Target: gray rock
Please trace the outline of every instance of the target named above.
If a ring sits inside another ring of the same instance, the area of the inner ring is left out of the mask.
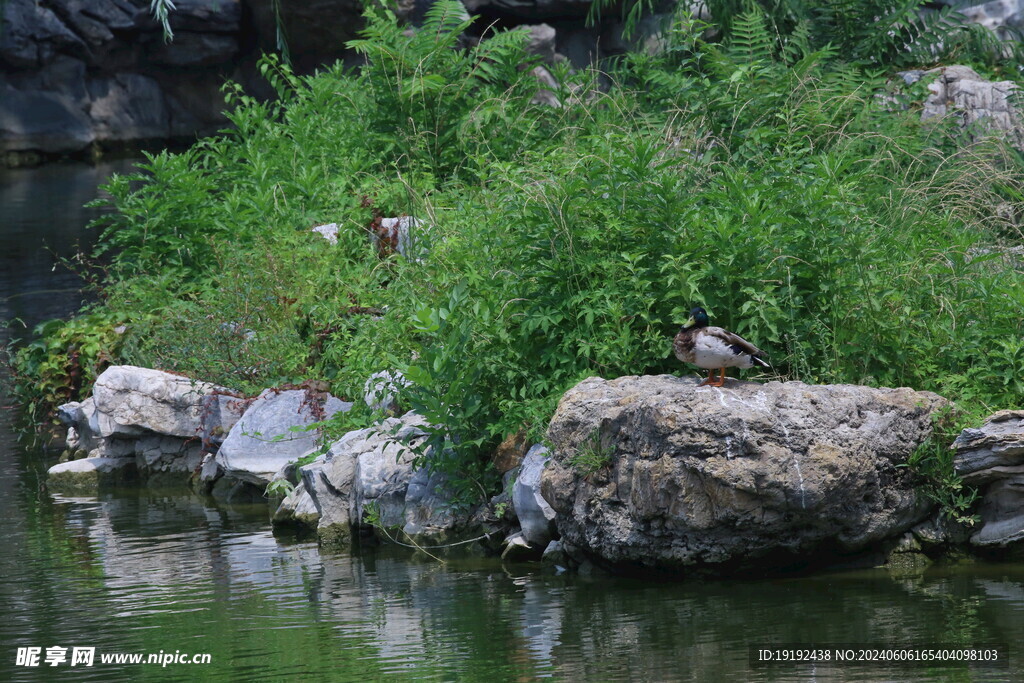
[[[971,536],[970,542],[977,546],[1005,546],[1024,539],[1024,410],[1003,410],[990,415],[980,428],[964,429],[951,446],[955,450],[954,469],[962,478],[965,484],[980,487],[981,501],[978,511],[982,526]]]
[[[111,366],[96,379],[93,395],[96,410],[95,433],[101,437],[120,436],[138,436],[148,431],[166,435],[187,438],[195,437],[202,433],[202,419],[205,396],[224,390],[215,385],[156,370],[131,366]]]
[[[96,424],[95,413],[95,405],[91,396],[81,402],[71,402],[57,407],[57,418],[65,425],[69,427],[66,442],[67,449],[80,450],[87,453],[97,448],[102,440],[94,431],[92,426]]]
[[[44,90],[20,90],[4,82],[0,73],[0,152],[34,150],[50,153],[82,149],[94,140],[91,123],[80,103],[62,93]]]
[[[1018,475],[990,483],[983,492],[981,504],[978,511],[981,521],[981,528],[969,539],[974,546],[997,546],[1001,547],[1020,542],[1024,537],[1024,475]]]
[[[590,9],[590,0],[463,0],[463,4],[471,15],[484,13],[490,15],[513,17],[529,21],[564,20],[573,18],[580,19],[585,18]]]
[[[898,578],[910,577],[919,575],[933,562],[923,551],[921,545],[913,533],[907,532],[897,540],[896,544],[889,552],[885,560],[884,565],[891,575]]]
[[[948,403],[936,394],[905,389],[877,389],[850,385],[816,386],[796,382],[759,384],[731,381],[723,388],[697,387],[697,380],[658,376],[584,380],[563,397],[547,432],[554,454],[542,477],[541,490],[556,513],[556,524],[564,543],[604,567],[620,570],[680,570],[696,566],[771,566],[774,561],[799,557],[827,559],[832,551],[847,553],[867,549],[874,543],[902,534],[927,514],[930,506],[915,490],[913,476],[902,464],[931,433],[931,413]]]
[[[544,86],[536,92],[531,100],[532,103],[547,106],[554,108],[559,108],[563,105],[556,94],[560,87],[557,81],[548,69],[542,66],[536,66],[531,70],[531,74]]]
[[[402,531],[409,536],[420,540],[437,543],[445,542],[447,532],[456,526],[459,521],[452,505],[453,497],[448,483],[449,479],[445,474],[439,472],[431,473],[424,467],[413,473],[406,492],[404,517],[406,521]]]
[[[252,401],[238,422],[234,425],[218,451],[216,459],[226,476],[248,482],[258,487],[264,487],[271,482],[276,472],[289,462],[296,460],[316,447],[318,432],[304,428],[337,412],[349,410],[352,405],[329,395],[318,415],[314,413],[315,397],[311,400],[305,390],[292,390],[282,391],[267,389]]]
[[[355,475],[357,451],[351,446],[361,440],[358,432],[350,432],[331,445],[330,450],[316,461],[300,469],[300,475],[303,486],[309,494],[317,512],[316,533],[321,542],[329,544],[345,543],[351,539],[351,494]]]
[[[558,567],[564,567],[568,566],[569,561],[562,544],[560,541],[551,541],[545,548],[542,555],[542,561],[544,564],[551,565]]]
[[[95,492],[102,486],[119,484],[132,479],[135,473],[135,459],[126,457],[116,458],[92,457],[57,464],[49,469],[47,475],[47,485],[50,490],[62,492]]]
[[[338,227],[337,223],[329,223],[312,228],[311,231],[320,235],[332,245],[336,245],[338,240]]]
[[[954,458],[954,469],[967,483],[973,485],[986,483],[1017,473],[1017,469],[1024,464],[1024,411],[1004,410],[991,415],[979,429],[970,428],[963,430],[951,446],[956,452]]]
[[[217,463],[214,455],[210,453],[204,453],[200,466],[198,474],[192,482],[194,489],[199,492],[208,494],[216,483],[224,474]]]
[[[206,450],[213,451],[223,443],[227,436],[252,402],[231,393],[215,392],[204,396],[200,417],[200,430],[199,435]]]
[[[96,141],[113,141],[127,139],[157,139],[169,137],[170,115],[167,109],[162,88],[155,79],[140,74],[125,73],[103,78],[92,78],[88,84],[89,97],[86,112],[89,116],[92,138]]]
[[[166,65],[170,67],[195,69],[201,67],[210,67],[227,63],[237,58],[240,47],[238,34],[229,34],[189,31],[176,31],[172,42],[166,43],[161,40],[152,41],[148,56],[153,63]]]
[[[357,454],[351,500],[350,517],[357,526],[365,524],[369,510],[373,506],[379,524],[387,528],[405,527],[405,496],[413,476],[414,448],[427,436],[421,427],[428,425],[424,417],[410,412],[400,418],[388,418],[378,426],[350,433],[351,439],[347,447]]]
[[[241,4],[236,0],[179,0],[170,16],[175,40],[165,43],[160,26],[151,16],[148,3],[140,0],[53,0],[42,4],[33,0],[11,0],[0,4],[0,153],[13,158],[35,154],[81,153],[102,143],[159,139],[216,132],[226,122],[219,90],[226,76],[238,78],[237,65],[243,62],[241,39]],[[188,69],[188,78],[181,78],[181,69]]]
[[[175,437],[155,435],[141,438],[134,442],[134,450],[136,457],[136,464],[139,471],[148,477],[158,473],[174,473],[188,475],[199,469],[203,459],[201,443],[197,439],[188,440]],[[182,483],[188,480],[187,475],[179,478]]]
[[[300,482],[281,503],[272,518],[272,522],[275,527],[290,526],[298,527],[302,529],[315,529],[320,519],[319,512],[312,497],[306,489],[304,483]]]
[[[526,44],[525,49],[527,53],[540,57],[543,62],[547,64],[553,64],[555,61],[556,49],[556,30],[551,26],[547,24],[523,26],[529,33],[529,37]]]
[[[281,2],[276,12],[273,0],[246,0],[247,15],[259,49],[268,53],[276,51],[276,39],[279,16],[287,34],[294,66],[300,73],[307,73],[326,63],[332,63],[342,57],[345,43],[358,37],[358,32],[364,25],[362,14],[365,5],[359,0],[306,0],[302,2]]]
[[[523,538],[531,545],[538,548],[543,548],[551,541],[555,534],[555,512],[543,497],[540,488],[542,474],[551,457],[546,448],[539,444],[532,447],[524,458],[519,474],[513,487],[512,499],[521,528]]]
[[[960,8],[958,10],[971,21],[979,24],[993,31],[1003,40],[1008,40],[1018,38],[1009,29],[1019,29],[1024,27],[1024,8],[1019,0],[992,0],[992,1]]]
[[[956,522],[939,512],[916,526],[911,530],[915,537],[924,548],[931,548],[948,547],[961,545],[967,542],[972,532],[971,528],[965,524]]]
[[[6,0],[0,7],[2,14],[0,21],[0,60],[11,66],[23,68],[38,66],[51,60],[54,54],[60,51],[79,50],[85,48],[82,40],[64,24],[52,9],[34,0]]]
[[[233,34],[238,31],[241,25],[242,5],[238,0],[175,0],[176,11],[171,14],[170,21],[172,29],[175,33],[175,41],[181,31]]]
[[[1024,148],[1024,122],[1014,103],[1016,96],[1017,86],[1011,81],[1001,81],[995,82],[984,79],[969,67],[954,65],[923,71],[914,71],[901,74],[905,82],[912,83],[922,78],[936,76],[928,86],[930,93],[923,104],[921,121],[955,115],[961,126],[970,130],[974,136],[995,132],[1006,136],[1010,143],[1019,148]]]
[[[411,537],[423,540],[444,540],[454,528],[468,526],[468,516],[458,516],[453,509],[446,476],[438,473],[431,474],[425,469],[413,470],[415,456],[412,449],[426,436],[422,428],[426,423],[422,417],[412,412],[400,418],[390,418],[373,427],[349,432],[332,444],[329,450],[313,462],[300,468],[301,486],[316,510],[315,529],[322,544],[344,544],[350,541],[353,528],[384,527],[390,536],[398,528]],[[280,515],[295,522],[295,515],[286,508]]]

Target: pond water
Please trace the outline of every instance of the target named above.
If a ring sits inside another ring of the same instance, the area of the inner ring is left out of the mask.
[[[411,557],[404,549],[383,547],[352,553],[320,553],[315,544],[272,535],[267,506],[227,506],[177,490],[120,490],[92,498],[51,495],[43,482],[55,455],[17,445],[9,411],[0,412],[0,547],[0,680],[280,680],[293,676],[315,681],[410,680],[516,681],[543,678],[578,681],[880,681],[885,680],[1024,681],[1024,564],[975,564],[939,567],[903,577],[878,569],[786,578],[660,582],[557,575],[535,565],[506,565],[492,558],[466,558],[442,563]],[[43,243],[71,244],[87,217],[76,207],[93,196],[97,180],[111,169],[49,167],[21,172],[17,193],[1,179],[4,315],[38,319],[66,313],[78,303],[77,281],[50,273],[53,257],[42,250]],[[838,665],[821,662],[767,666],[751,663],[749,648],[791,643],[839,646],[997,646],[1005,667]],[[100,658],[116,655],[209,656],[209,663],[109,663]],[[74,648],[95,648],[93,666],[71,665]],[[40,666],[18,664],[26,648],[39,648]],[[67,661],[48,667],[46,656],[67,647]]]

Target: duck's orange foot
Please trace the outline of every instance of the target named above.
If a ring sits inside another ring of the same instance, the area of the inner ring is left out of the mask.
[[[717,386],[719,387],[725,384],[725,368],[721,368],[719,377],[716,379],[714,369],[708,371],[708,378],[704,381],[697,385],[698,387],[705,386]]]

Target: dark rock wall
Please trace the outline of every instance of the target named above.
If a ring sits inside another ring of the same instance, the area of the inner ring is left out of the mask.
[[[150,16],[148,0],[5,0],[0,28],[0,154],[9,161],[65,153],[74,154],[127,141],[166,140],[214,132],[224,124],[220,87],[226,79],[239,77],[243,6],[236,0],[179,0],[170,20],[175,40],[165,44],[159,24]]]
[[[226,124],[221,86],[231,78],[258,96],[272,96],[254,68],[260,53],[276,51],[278,26],[282,26],[294,68],[303,74],[340,58],[355,63],[344,47],[363,27],[361,0],[281,0],[277,18],[272,0],[178,0],[169,18],[175,38],[166,43],[160,26],[150,13],[150,0],[0,0],[0,163],[29,163],[56,156],[97,154],[111,148],[177,140],[185,142],[217,131]],[[591,0],[465,0],[469,12],[480,17],[470,36],[484,37],[490,29],[546,23],[555,29],[549,59],[566,59],[578,66],[625,49],[617,10],[596,28],[584,25]],[[433,0],[397,0],[393,3],[399,18],[418,25]],[[658,14],[673,5],[675,0],[660,0]]]

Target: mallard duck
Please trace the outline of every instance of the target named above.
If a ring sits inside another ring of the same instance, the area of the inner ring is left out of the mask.
[[[763,353],[757,347],[737,335],[722,328],[709,326],[709,319],[705,310],[698,306],[691,310],[689,319],[681,327],[673,342],[675,356],[683,362],[693,364],[709,371],[708,377],[697,386],[724,386],[726,367],[750,368],[755,365],[768,368],[770,364],[758,357]],[[716,368],[720,370],[720,375],[716,380],[713,373]]]

